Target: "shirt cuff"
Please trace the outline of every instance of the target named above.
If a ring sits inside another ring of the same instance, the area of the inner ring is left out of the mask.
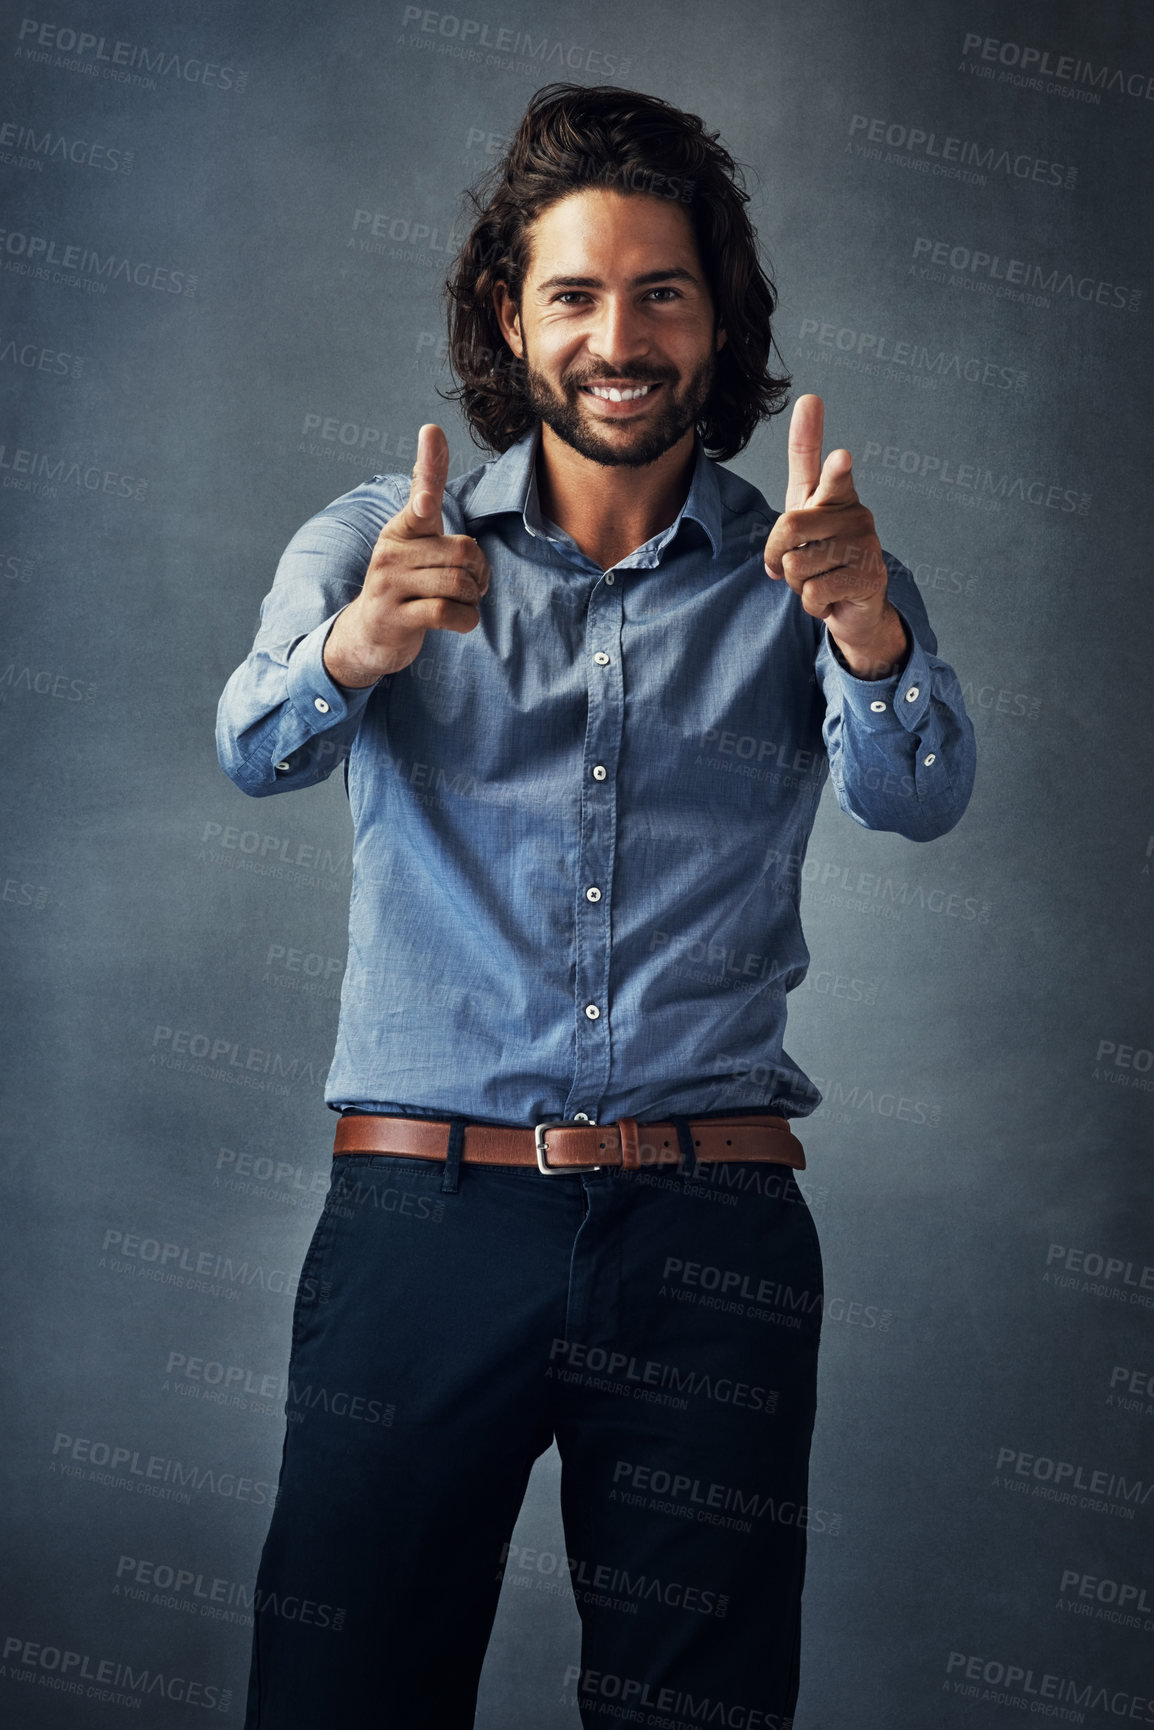
[[[299,640],[290,651],[287,663],[287,695],[294,708],[311,732],[322,731],[350,717],[357,717],[365,706],[376,685],[347,690],[334,682],[324,666],[323,650],[339,611]]]
[[[840,690],[843,710],[869,731],[892,731],[896,722],[907,731],[917,730],[926,715],[931,699],[931,673],[925,650],[919,641],[910,620],[899,607],[894,607],[903,621],[909,644],[906,660],[899,673],[886,679],[868,680],[858,678],[841,661],[827,626],[823,626],[823,647],[828,650],[829,666]]]

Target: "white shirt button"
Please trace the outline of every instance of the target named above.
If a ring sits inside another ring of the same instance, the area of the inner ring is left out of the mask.
[[[598,764],[593,767],[592,772],[594,778],[602,782],[607,777],[607,769],[602,765]]]
[[[609,663],[610,659],[609,655],[603,651],[599,651],[594,654],[593,658],[596,664],[601,665],[605,665]]]
[[[612,586],[615,581],[615,574],[611,571],[605,573],[605,580],[606,584]]]
[[[887,706],[885,702],[881,700],[873,700],[870,705],[871,711],[877,713],[884,712]]]
[[[285,760],[276,764],[275,767],[276,771],[281,772],[285,772],[289,770],[290,766],[289,761]]]
[[[583,1112],[576,1112],[572,1121],[588,1123],[591,1121],[588,1115]]]
[[[586,1016],[591,1020],[595,1020],[599,1018],[600,1014],[599,1008],[594,1004],[588,1004],[585,1009]]]
[[[916,700],[919,695],[919,686],[913,685],[905,692],[905,701],[910,702]]]
[[[586,898],[591,902],[598,902],[601,898],[602,891],[597,886],[591,886],[586,891]]]
[[[931,752],[923,759],[924,766],[931,766],[936,760],[936,754]]]
[[[324,698],[318,697],[314,699],[314,706],[317,711],[322,714],[327,714],[330,710],[330,706]]]

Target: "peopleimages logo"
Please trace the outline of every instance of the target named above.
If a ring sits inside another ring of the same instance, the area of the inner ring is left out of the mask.
[[[914,242],[910,272],[929,276],[929,280],[946,280],[944,273],[952,271],[951,284],[980,285],[988,292],[995,292],[990,285],[1000,285],[997,291],[1015,299],[1035,295],[1043,297],[1041,304],[1049,305],[1048,296],[1064,297],[1116,310],[1137,311],[1144,291],[1053,265],[1009,257],[949,241],[919,235]],[[943,273],[941,277],[931,276],[935,270]]]
[[[1128,69],[1034,46],[969,32],[963,37],[961,70],[970,70],[965,57],[974,56],[973,70],[1018,86],[1062,94],[1078,94],[1091,101],[1100,101],[1100,92],[1105,91],[1147,101],[1154,101],[1154,74],[1132,68]]]
[[[275,1500],[276,1484],[221,1469],[219,1461],[203,1466],[161,1455],[146,1455],[137,1447],[58,1432],[53,1443],[50,1470],[54,1475],[94,1482],[189,1506],[192,1490],[265,1507]]]
[[[126,1707],[139,1708],[144,1695],[221,1713],[230,1710],[233,1692],[229,1688],[90,1653],[71,1650],[64,1646],[29,1640],[19,1635],[9,1635],[4,1640],[3,1663],[12,1680],[32,1681],[63,1692]]]
[[[953,1651],[947,1656],[945,1687],[964,1697],[1025,1709],[1033,1713],[1082,1721],[1080,1713],[1061,1712],[1061,1705],[1103,1711],[1115,1716],[1154,1725],[1154,1699],[1100,1684],[1037,1670],[1031,1666]]]
[[[64,487],[79,495],[96,493],[140,501],[145,497],[148,484],[146,480],[102,467],[98,464],[56,452],[9,444],[6,440],[0,443],[0,487],[30,492],[45,497],[56,497],[59,489]]]
[[[1144,1509],[1154,1491],[1154,1484],[1141,1479],[1129,1479],[1118,1473],[1033,1453],[1010,1446],[998,1448],[993,1488],[1133,1521],[1136,1509]]]
[[[1108,1253],[1051,1242],[1048,1248],[1042,1282],[1068,1289],[1072,1288],[1098,1295],[1123,1295],[1124,1288],[1131,1288],[1125,1294],[1130,1302],[1149,1308],[1154,1307],[1154,1263],[1141,1263]]]
[[[65,162],[113,173],[131,173],[134,160],[133,151],[55,132],[50,127],[39,133],[34,126],[15,121],[0,123],[0,148],[4,153],[0,158],[11,165],[41,170],[45,160]]]
[[[46,373],[52,377],[80,378],[87,363],[86,358],[36,341],[29,341],[14,337],[0,336],[0,365],[13,365],[29,371]],[[0,568],[7,562],[0,558]],[[19,580],[29,580],[25,576]]]
[[[687,1409],[687,1400],[682,1396],[703,1397],[738,1408],[773,1414],[777,1407],[777,1391],[701,1371],[686,1369],[656,1360],[640,1360],[630,1354],[563,1338],[553,1338],[546,1376],[563,1382],[580,1381],[657,1404],[673,1405],[677,1409]]]
[[[953,497],[983,508],[1000,509],[1002,501],[1015,501],[1052,510],[1088,514],[1093,495],[1036,475],[993,470],[979,462],[958,462],[951,457],[866,440],[858,465],[878,464],[878,471],[897,471],[895,476],[876,471],[870,478],[892,486],[898,475],[907,479],[898,483],[908,490],[926,490],[926,485],[953,488]]]
[[[986,358],[949,350],[912,339],[901,339],[805,317],[800,326],[799,341],[812,340],[826,349],[876,365],[886,364],[933,377],[964,381],[999,390],[1021,391],[1026,387],[1027,373],[1019,367],[1004,365]]]
[[[17,56],[37,64],[46,64],[155,89],[157,77],[224,90],[242,91],[247,83],[248,73],[198,56],[188,56],[166,49],[100,36],[70,27],[25,17],[19,26]]]
[[[770,1709],[708,1695],[693,1695],[672,1686],[660,1686],[647,1680],[573,1665],[566,1668],[562,1681],[561,1701],[625,1721],[674,1726],[679,1730],[690,1724],[726,1726],[730,1730],[792,1730],[796,1720]],[[642,1720],[641,1708],[647,1711]]]
[[[401,29],[411,33],[398,39],[398,45],[434,51],[507,70],[555,68],[558,76],[567,71],[585,71],[603,78],[623,78],[632,63],[628,58],[543,35],[535,40],[529,31],[484,20],[407,4],[401,20]]]
[[[985,185],[987,174],[1028,181],[1072,190],[1077,184],[1078,168],[1021,151],[936,132],[914,125],[855,113],[849,122],[849,148],[878,160],[890,160],[931,173],[942,172],[948,163],[978,171],[957,177]],[[888,146],[889,156],[882,157],[882,145]]]
[[[4,253],[3,269],[45,281],[57,273],[87,284],[91,291],[104,292],[107,282],[116,281],[147,290],[190,296],[196,294],[197,277],[193,274],[148,260],[111,253],[102,254],[91,247],[15,230],[0,229],[0,249]]]
[[[121,1554],[111,1595],[161,1608],[191,1613],[207,1618],[252,1627],[253,1611],[340,1633],[345,1623],[346,1608],[323,1603],[291,1591],[278,1593],[224,1577],[210,1577],[198,1569]]]
[[[1154,1604],[1150,1603],[1146,1586],[1104,1578],[1074,1568],[1063,1570],[1059,1588],[1061,1595],[1069,1591],[1084,1600],[1108,1606],[1117,1605],[1124,1609],[1132,1608],[1147,1615],[1154,1615]]]

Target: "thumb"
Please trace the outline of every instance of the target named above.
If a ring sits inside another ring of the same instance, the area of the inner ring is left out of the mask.
[[[854,504],[858,502],[852,474],[852,456],[848,450],[838,449],[829,453],[824,463],[816,489],[808,501],[810,506]]]
[[[448,475],[450,457],[447,436],[437,424],[426,423],[419,430],[417,456],[412,473],[409,499],[402,513],[398,526],[401,533],[410,536],[443,536],[442,506],[443,494]]]

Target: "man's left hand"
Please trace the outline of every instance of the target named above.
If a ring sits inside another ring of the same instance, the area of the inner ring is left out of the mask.
[[[852,457],[847,449],[832,450],[822,466],[823,399],[811,394],[797,398],[791,419],[788,447],[789,463],[786,508],[771,530],[763,555],[767,572],[774,580],[784,578],[808,614],[823,620],[852,673],[866,679],[883,678],[897,671],[910,647],[901,617],[886,597],[887,574],[871,511],[859,501],[852,479]]]

